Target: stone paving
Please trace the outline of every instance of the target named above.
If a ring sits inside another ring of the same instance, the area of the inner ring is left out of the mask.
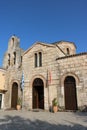
[[[80,113],[82,112],[56,112],[58,113],[45,112],[41,111],[39,112],[23,111],[24,110],[18,111],[14,110],[8,111],[2,111],[1,109],[0,114],[0,130],[87,130],[87,114],[86,112]]]

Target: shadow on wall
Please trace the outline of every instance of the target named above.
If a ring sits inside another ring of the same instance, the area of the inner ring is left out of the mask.
[[[17,116],[12,117],[14,116],[6,116],[1,119],[0,120],[0,130],[81,130],[79,129],[84,130],[86,130],[87,128],[87,127],[85,127],[79,124],[72,124],[72,126],[68,125],[64,125],[58,124],[57,126],[54,122],[54,124],[49,124],[51,123],[39,120],[35,120],[33,121],[29,119],[25,119],[21,117]]]

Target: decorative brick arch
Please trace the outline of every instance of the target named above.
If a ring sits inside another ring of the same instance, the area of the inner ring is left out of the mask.
[[[13,79],[11,82],[11,88],[13,84],[13,83],[17,83],[19,88],[20,84],[20,81],[18,80]]]
[[[61,87],[64,87],[64,81],[67,76],[71,76],[75,78],[76,84],[76,86],[78,86],[80,81],[79,80],[78,76],[74,73],[72,72],[68,72],[66,73],[61,76],[61,80],[60,81]]]
[[[34,75],[31,80],[30,83],[30,87],[32,87],[33,83],[36,78],[38,78],[42,79],[43,83],[44,83],[44,87],[46,87],[46,79],[43,77],[45,76],[43,76],[39,74],[40,75]]]

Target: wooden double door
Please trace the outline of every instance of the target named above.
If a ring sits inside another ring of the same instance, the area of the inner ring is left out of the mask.
[[[77,101],[76,88],[76,84],[75,80],[72,76],[68,76],[65,78],[64,85],[65,99],[65,109],[68,110],[77,110]]]
[[[39,78],[38,78],[34,80],[33,87],[33,94],[32,92],[33,98],[33,109],[39,109],[37,108],[42,109],[44,109],[44,90],[43,81]]]

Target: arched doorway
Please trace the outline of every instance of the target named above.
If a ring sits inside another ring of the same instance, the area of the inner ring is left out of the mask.
[[[18,96],[18,85],[15,81],[12,86],[12,94],[11,98],[12,96],[11,101],[11,107],[12,109],[16,109],[17,102]]]
[[[64,83],[64,87],[65,99],[65,109],[68,110],[77,110],[77,101],[76,88],[76,83],[75,78],[71,76],[67,76],[65,79]]]
[[[33,109],[40,108],[40,109],[44,109],[44,84],[42,80],[43,79],[37,78],[36,78],[33,83],[33,89],[32,87],[33,91],[32,90],[33,94]]]
[[[2,102],[2,94],[0,94],[0,108],[1,110]]]

